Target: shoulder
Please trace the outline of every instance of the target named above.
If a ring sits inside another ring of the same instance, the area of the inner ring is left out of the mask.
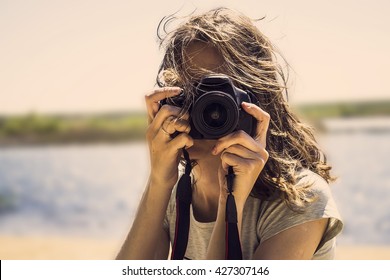
[[[303,212],[314,211],[322,211],[329,207],[336,207],[335,202],[332,193],[331,189],[327,181],[319,175],[309,170],[306,169],[300,173],[298,178],[297,187],[306,186],[310,189],[310,193],[313,198],[313,201],[309,203],[304,207]]]
[[[321,244],[322,244],[331,239],[341,232],[343,225],[342,220],[338,211],[337,206],[333,198],[329,184],[319,175],[309,170],[303,170],[300,175],[296,186],[309,186],[311,192],[314,196],[313,202],[308,203],[302,211],[295,211],[288,207],[286,203],[281,198],[274,201],[265,201],[261,202],[260,213],[261,213],[257,222],[257,229],[261,242],[262,242],[283,231],[298,225],[325,218],[328,218],[328,224]]]
[[[303,170],[303,171],[298,174],[298,178],[297,187],[306,185],[305,186],[309,185],[312,192],[316,195],[317,195],[321,197],[325,197],[332,196],[331,192],[330,187],[326,180],[316,173],[310,170],[306,169]]]

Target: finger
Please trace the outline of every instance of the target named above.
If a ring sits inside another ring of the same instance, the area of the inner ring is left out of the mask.
[[[164,105],[159,111],[156,116],[152,122],[149,126],[148,131],[149,137],[153,138],[158,136],[162,132],[169,135],[175,132],[172,128],[168,133],[168,124],[176,120],[180,120],[177,126],[179,132],[186,132],[187,130],[182,128],[183,124],[182,122],[186,122],[189,118],[189,114],[187,113],[182,115],[180,112],[181,109],[177,107],[169,105]],[[177,117],[178,114],[181,117]],[[163,131],[160,130],[163,129]]]
[[[267,161],[269,157],[269,153],[264,149],[262,149],[258,152],[254,152],[243,147],[238,145],[234,145],[223,151],[221,155],[225,153],[233,154],[238,156],[244,159],[252,160],[261,162],[262,165],[264,165],[266,161]]]
[[[238,144],[234,145],[233,145],[224,150],[222,153],[227,153],[234,154],[241,157],[242,158],[252,159],[256,159],[259,158],[259,153],[254,152]]]
[[[181,133],[171,140],[168,146],[168,150],[169,149],[172,151],[176,151],[182,148],[188,148],[193,146],[194,142],[192,137],[185,133]]]
[[[223,160],[221,160],[221,166],[225,174],[225,176],[228,172],[229,165]]]
[[[166,140],[164,142],[166,143],[170,141],[172,139],[171,134],[162,127],[161,126],[157,133],[155,137],[156,138],[162,139]]]
[[[242,167],[246,165],[247,165],[247,160],[249,159],[245,159],[237,155],[226,152],[225,152],[221,154],[221,156],[222,166],[224,170],[228,170],[229,165],[230,166],[234,168],[237,167]]]
[[[254,104],[249,103],[245,102],[242,102],[242,106],[245,111],[256,119],[257,121],[256,133],[254,139],[258,140],[264,148],[265,146],[266,148],[266,138],[267,132],[269,125],[270,119],[270,115],[259,107]]]
[[[172,120],[173,117],[169,117],[159,129],[155,136],[155,138],[164,139],[165,141],[164,140],[165,143],[169,142],[173,139],[175,139],[171,136],[176,132],[187,134],[188,134],[190,130],[190,126],[189,123],[184,120],[180,120],[178,119]],[[165,129],[165,123],[169,123]]]
[[[165,98],[170,97],[176,96],[182,92],[182,89],[178,87],[162,87],[164,88],[160,88],[156,89],[149,93],[145,95],[145,100],[147,108],[149,123],[153,120],[158,111],[160,106],[159,101]]]
[[[251,158],[243,157],[237,154],[232,153],[225,151],[221,155],[221,159],[223,170],[227,170],[229,166],[233,167],[234,171],[239,173],[250,174],[255,171],[260,173],[268,159],[268,153],[262,156],[260,154],[252,155],[255,157]]]
[[[245,132],[241,130],[239,130],[225,136],[219,139],[218,140],[215,145],[213,149],[213,154],[216,155],[223,151],[225,149],[233,145],[237,144],[247,148],[248,149],[253,151],[256,152],[260,151],[261,148],[257,142],[250,136]]]
[[[184,119],[180,119],[171,117],[166,120],[162,126],[169,134],[172,134],[176,132],[176,131],[188,133],[190,132],[190,124],[188,121]]]
[[[154,128],[159,129],[163,124],[166,120],[167,118],[172,117],[176,117],[180,115],[181,109],[178,107],[169,105],[165,105],[161,107],[158,112],[155,116],[151,124],[151,126],[156,127]]]

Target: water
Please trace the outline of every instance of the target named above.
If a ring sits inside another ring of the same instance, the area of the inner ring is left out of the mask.
[[[12,148],[0,148],[0,234],[27,235],[41,235],[50,234],[122,238],[127,232],[132,221],[148,176],[148,151],[144,143],[114,145],[86,145]],[[388,130],[375,130],[375,134],[369,130],[343,130],[339,128],[344,125],[337,121],[337,130],[321,136],[320,141],[339,180],[331,187],[346,225],[343,233],[339,239],[339,244],[390,244],[390,166],[388,162],[390,158],[390,134]],[[331,120],[326,126],[334,127]]]
[[[132,144],[130,145],[95,145],[9,148],[0,150],[0,216],[0,233],[7,233],[19,235],[28,234],[51,234],[91,236],[115,236],[127,231],[132,220],[146,180],[148,164],[147,150],[144,144]]]
[[[331,120],[325,124],[330,128],[331,133],[320,137],[320,143],[327,153],[328,158],[333,167],[334,173],[340,178],[333,184],[332,189],[340,211],[345,220],[345,229],[338,242],[346,244],[356,244],[360,243],[371,244],[390,244],[390,124],[390,118],[372,119],[373,125],[367,125],[369,120],[365,120],[364,125],[358,128],[358,119],[339,121]]]

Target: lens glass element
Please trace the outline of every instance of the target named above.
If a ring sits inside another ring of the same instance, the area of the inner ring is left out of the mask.
[[[191,114],[192,122],[199,133],[206,139],[214,139],[222,137],[232,132],[237,126],[239,118],[239,109],[237,104],[233,97],[224,92],[218,91],[210,91],[199,97],[194,104]]]
[[[212,103],[208,105],[204,108],[203,114],[203,118],[206,124],[211,127],[215,128],[219,128],[223,126],[226,123],[227,119],[227,112],[226,107],[218,103]]]

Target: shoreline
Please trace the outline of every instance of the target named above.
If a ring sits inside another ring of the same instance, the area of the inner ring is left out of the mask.
[[[0,235],[0,259],[5,260],[113,260],[118,252],[124,240],[118,239],[107,239],[75,237],[53,236],[22,236]],[[336,260],[390,260],[390,245],[381,246],[377,245],[338,245],[336,249]]]

